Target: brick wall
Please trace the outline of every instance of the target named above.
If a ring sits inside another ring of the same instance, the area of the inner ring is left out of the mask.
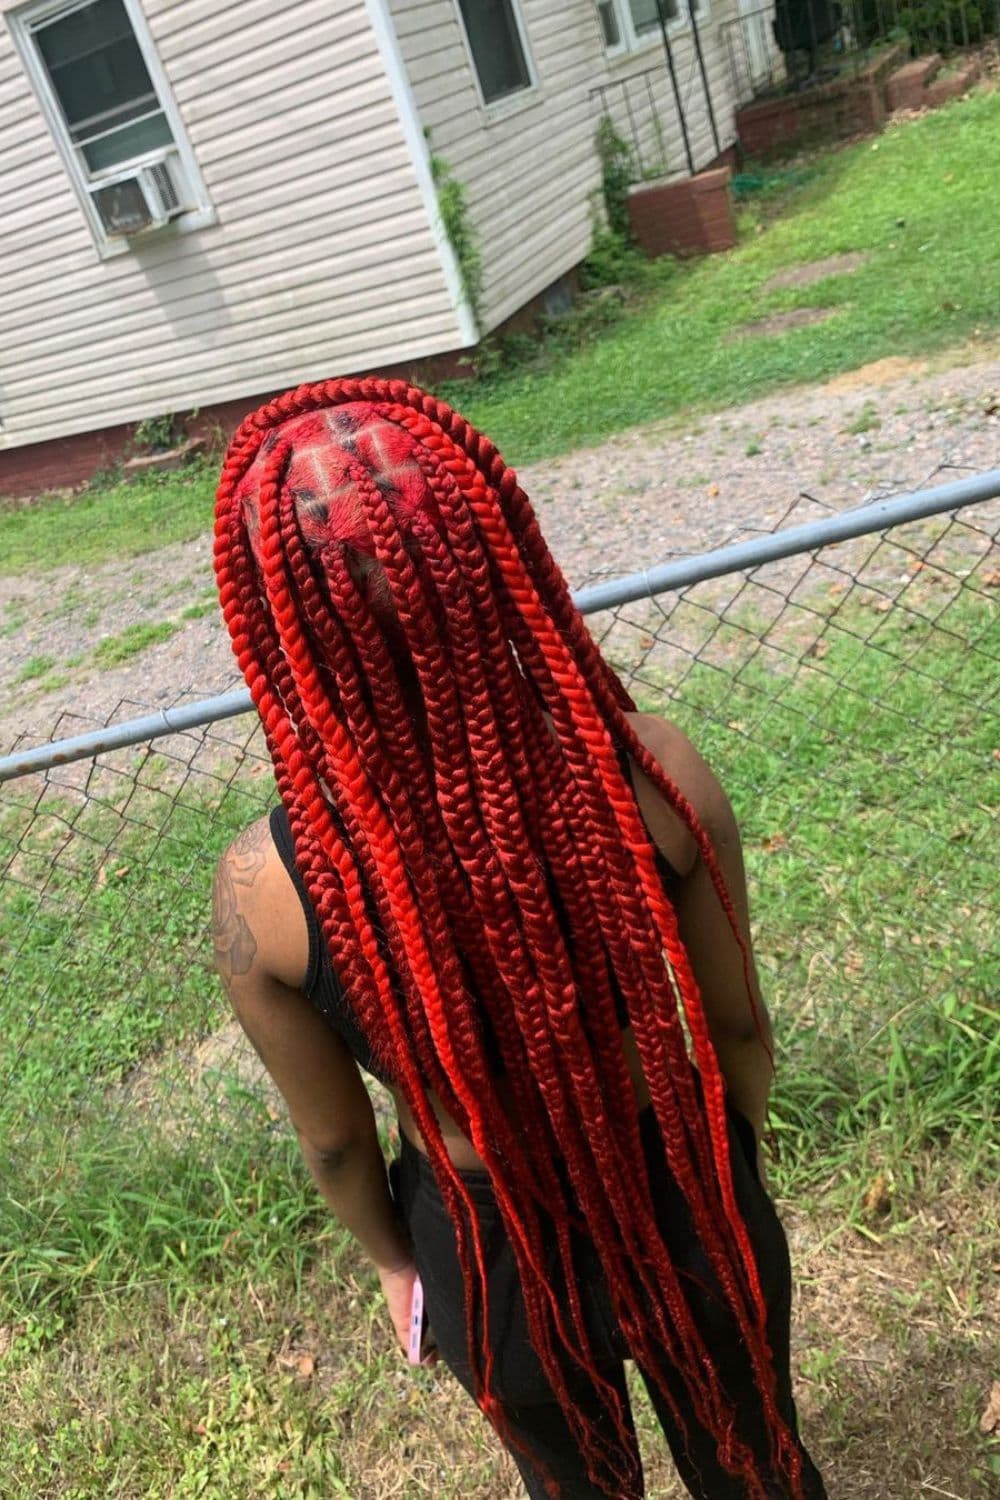
[[[736,112],[736,127],[740,144],[745,154],[751,157],[762,158],[803,145],[875,133],[883,128],[887,116],[886,91],[891,76],[905,65],[909,54],[908,44],[901,43],[885,49],[869,60],[852,77],[838,78],[817,87],[755,101]]]
[[[855,135],[876,133],[884,126],[886,115],[881,89],[872,82],[857,82],[831,84],[793,96],[785,96],[753,103],[738,111],[736,121],[740,142],[746,154],[757,159],[812,141],[841,139]]]
[[[642,184],[632,190],[628,201],[632,233],[640,247],[651,257],[668,254],[684,257],[730,249],[736,244],[735,223],[729,189],[730,172],[727,166],[677,182]]]

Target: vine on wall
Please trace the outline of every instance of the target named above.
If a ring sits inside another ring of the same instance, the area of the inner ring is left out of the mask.
[[[446,233],[454,251],[465,291],[477,325],[482,326],[482,262],[476,234],[470,215],[465,186],[452,175],[450,166],[445,159],[432,153],[430,157],[430,166],[439,208]]]
[[[631,148],[618,134],[610,117],[603,114],[597,127],[596,144],[602,172],[602,189],[608,225],[611,231],[625,240],[629,239],[629,226],[627,201],[630,186],[635,182],[637,176]]]

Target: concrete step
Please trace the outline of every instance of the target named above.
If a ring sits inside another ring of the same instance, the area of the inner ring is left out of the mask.
[[[886,82],[886,106],[889,113],[897,111],[923,108],[927,102],[925,95],[929,83],[942,65],[942,58],[938,53],[915,59],[894,70]]]
[[[935,108],[950,100],[962,96],[979,78],[979,65],[977,61],[969,59],[959,68],[935,79],[927,88],[925,102],[928,107]]]

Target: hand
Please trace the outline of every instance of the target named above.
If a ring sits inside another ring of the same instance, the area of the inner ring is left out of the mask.
[[[404,1353],[408,1355],[410,1314],[414,1283],[417,1276],[415,1263],[411,1260],[394,1269],[378,1268],[379,1279],[387,1304],[397,1339]],[[426,1341],[429,1346],[427,1354],[421,1361],[422,1365],[428,1366],[438,1363],[437,1349],[429,1337]]]

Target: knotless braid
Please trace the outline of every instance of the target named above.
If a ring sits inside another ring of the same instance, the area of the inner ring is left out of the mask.
[[[734,1431],[735,1413],[653,1215],[634,1090],[621,1043],[622,1014],[632,1029],[668,1162],[755,1371],[775,1471],[801,1500],[800,1454],[778,1410],[759,1273],[733,1188],[723,1084],[696,981],[619,753],[627,750],[692,834],[744,956],[749,1006],[758,1024],[748,955],[710,842],[687,801],[634,733],[629,696],[587,632],[514,475],[491,444],[440,401],[399,381],[338,380],[298,388],[248,416],[229,445],[217,497],[215,557],[223,614],[267,737],[301,872],[339,978],[365,1036],[412,1111],[457,1234],[474,1394],[504,1440],[511,1441],[494,1388],[483,1246],[468,1191],[446,1150],[433,1099],[438,1100],[483,1158],[520,1274],[530,1337],[596,1483],[617,1497],[639,1495],[642,1473],[626,1410],[597,1368],[574,1275],[571,1230],[583,1227],[595,1246],[628,1349],[658,1385],[681,1426],[669,1379],[680,1376],[695,1414],[752,1500],[767,1500],[769,1480]],[[577,1410],[567,1372],[576,1368],[601,1390],[611,1428],[598,1430]],[[552,1227],[558,1254],[554,1273],[547,1248]]]

